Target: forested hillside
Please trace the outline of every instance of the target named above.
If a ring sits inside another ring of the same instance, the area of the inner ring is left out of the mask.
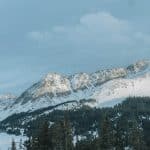
[[[38,115],[33,119],[29,120],[24,124],[21,123],[22,119],[29,115],[24,113],[25,114],[14,115],[1,122],[1,129],[8,130],[6,131],[14,133],[19,134],[20,129],[24,128],[24,133],[30,138],[25,144],[28,149],[35,149],[44,150],[48,149],[57,150],[69,150],[74,149],[85,150],[92,149],[97,150],[102,149],[107,150],[115,148],[118,150],[126,149],[129,148],[137,150],[141,150],[148,149],[150,146],[150,98],[146,97],[135,97],[133,98],[129,98],[122,103],[117,105],[113,108],[103,108],[99,109],[87,107],[80,108],[75,110],[61,111],[58,110],[40,115]],[[33,116],[36,116],[36,112],[34,112]],[[9,130],[7,129],[9,125]]]

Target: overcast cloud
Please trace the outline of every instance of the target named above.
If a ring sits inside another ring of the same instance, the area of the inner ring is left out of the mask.
[[[56,0],[55,1],[49,0],[40,1],[42,0],[0,0],[0,17],[1,21],[0,28],[0,67],[1,71],[0,78],[0,93],[4,93],[11,92],[16,94],[20,94],[25,89],[41,78],[44,75],[49,72],[56,72],[68,74],[82,71],[89,72],[95,71],[99,69],[122,66],[125,66],[138,60],[143,59],[150,59],[150,32],[149,28],[150,24],[149,16],[150,12],[149,7],[150,1],[146,0],[129,0],[125,1],[119,0],[94,0],[96,1],[87,0],[83,1],[79,0],[62,0],[64,1]]]

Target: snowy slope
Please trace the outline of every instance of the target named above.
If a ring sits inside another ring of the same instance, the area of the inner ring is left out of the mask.
[[[5,133],[0,133],[0,150],[9,150],[11,147],[12,140],[15,140],[16,146],[18,150],[19,148],[19,144],[25,142],[23,141],[27,140],[27,137],[21,135],[21,136],[10,135]]]
[[[85,73],[80,73],[69,76],[67,76],[55,73],[50,73],[43,78],[28,89],[17,98],[14,103],[9,103],[4,109],[4,105],[0,110],[1,114],[0,117],[0,121],[11,115],[17,113],[31,111],[50,106],[54,106],[65,102],[72,101],[76,100],[76,103],[71,103],[67,106],[62,105],[56,108],[59,109],[63,109],[67,108],[71,109],[75,107],[79,107],[82,105],[88,105],[92,107],[97,107],[110,106],[120,102],[127,97],[132,96],[150,96],[150,87],[149,89],[150,81],[150,61],[146,60],[147,61],[140,61],[125,68],[117,68],[113,69],[101,70],[91,74]]]
[[[79,95],[76,93],[84,92],[84,90],[94,87],[98,86],[105,82],[113,79],[127,76],[127,69],[121,68],[115,68],[117,69],[104,70],[100,71],[90,74],[85,73],[81,73],[70,76],[66,76],[59,74],[55,73],[51,73],[47,74],[44,78],[37,83],[32,86],[23,93],[16,101],[16,103],[20,103],[21,102],[23,104],[27,103],[31,101],[34,102],[35,100],[44,98],[49,99],[50,102],[54,102],[55,103],[53,99],[59,98],[60,99],[67,96],[70,98],[70,95]]]
[[[17,97],[11,94],[3,94],[5,95],[0,95],[0,110],[5,108],[8,107],[13,104],[16,98]]]
[[[93,93],[93,95],[91,97],[94,99],[96,99],[96,103],[95,106],[98,107],[102,105],[104,103],[117,100],[120,99],[120,100],[128,97],[141,96],[150,96],[150,73],[148,73],[139,77],[137,77],[133,79],[117,79],[110,81],[103,85],[100,89]]]

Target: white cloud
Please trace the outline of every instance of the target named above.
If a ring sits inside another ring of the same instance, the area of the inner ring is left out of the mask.
[[[96,45],[94,46],[99,46],[99,48],[103,48],[106,44],[110,44],[113,48],[113,45],[120,45],[124,44],[125,45],[130,46],[134,44],[138,41],[139,42],[145,42],[145,44],[150,44],[150,36],[143,33],[135,30],[133,25],[129,21],[122,19],[120,19],[107,12],[96,12],[98,13],[87,14],[81,17],[78,24],[71,26],[57,26],[53,27],[50,31],[44,32],[38,31],[29,33],[28,36],[34,40],[40,41],[40,42],[44,41],[48,41],[48,44],[55,43],[58,45],[61,43],[70,43],[74,45],[79,45],[83,47]]]
[[[103,32],[116,32],[125,31],[129,29],[129,23],[127,21],[123,20],[121,20],[113,16],[109,13],[104,12],[101,12],[93,14],[88,14],[84,16],[80,19],[80,25],[88,27],[89,29],[98,31]]]

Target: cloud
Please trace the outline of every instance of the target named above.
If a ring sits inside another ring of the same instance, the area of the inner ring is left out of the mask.
[[[133,23],[132,23],[127,20],[122,19],[118,18],[107,12],[98,12],[96,13],[86,14],[80,18],[79,23],[71,26],[63,25],[65,26],[56,26],[54,27],[49,31],[44,32],[40,31],[32,32],[28,33],[28,37],[33,40],[40,42],[44,44],[47,42],[48,46],[59,46],[57,45],[64,46],[68,45],[77,46],[81,48],[81,49],[89,47],[104,49],[109,46],[113,49],[113,48],[118,47],[125,46],[127,50],[130,47],[134,47],[134,45],[141,44],[150,44],[150,35],[144,33],[135,29]]]
[[[80,26],[85,26],[92,30],[95,29],[93,30],[102,31],[113,32],[117,32],[122,30],[123,31],[127,29],[128,31],[129,26],[127,21],[123,20],[118,20],[120,19],[116,18],[109,13],[103,12],[97,12],[99,13],[88,14],[84,16],[80,19]]]

